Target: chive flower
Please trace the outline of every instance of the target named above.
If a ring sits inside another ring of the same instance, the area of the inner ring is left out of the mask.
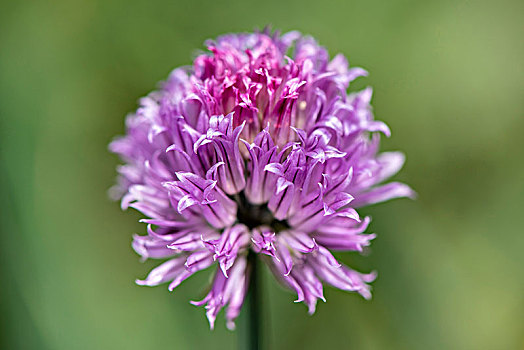
[[[176,68],[158,90],[141,99],[138,110],[126,118],[126,135],[113,141],[109,149],[121,157],[125,165],[118,166],[119,180],[113,191],[121,200],[122,209],[134,208],[146,216],[147,235],[135,235],[132,246],[141,257],[166,260],[136,284],[150,286],[168,283],[170,291],[198,271],[209,268],[216,270],[209,293],[194,305],[204,305],[212,329],[219,311],[224,307],[228,328],[232,328],[242,306],[253,270],[248,255],[255,254],[268,265],[276,279],[296,293],[298,302],[304,302],[313,314],[318,299],[324,300],[323,284],[358,293],[368,300],[371,296],[369,283],[375,279],[375,273],[361,273],[339,263],[332,251],[364,251],[376,234],[365,234],[371,218],[359,216],[356,208],[398,197],[412,197],[415,193],[406,185],[398,182],[382,183],[402,167],[405,157],[399,152],[378,153],[380,135],[390,136],[390,129],[382,122],[374,120],[371,106],[372,88],[348,94],[348,87],[354,79],[368,74],[362,68],[349,68],[346,58],[340,54],[330,59],[328,52],[311,37],[292,32],[282,35],[266,30],[262,32],[224,35],[206,43],[207,50],[196,57],[191,67]]]

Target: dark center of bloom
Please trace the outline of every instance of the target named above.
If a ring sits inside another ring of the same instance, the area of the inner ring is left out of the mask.
[[[238,206],[237,215],[238,222],[245,225],[250,229],[262,226],[267,226],[274,230],[277,233],[289,229],[290,227],[286,220],[276,220],[266,204],[256,205],[249,202],[242,191],[233,197]]]

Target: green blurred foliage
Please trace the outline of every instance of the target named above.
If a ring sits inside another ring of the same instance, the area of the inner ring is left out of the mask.
[[[284,31],[296,29],[313,35],[333,53],[345,53],[352,63],[370,70],[370,77],[357,82],[356,87],[373,86],[376,117],[390,124],[394,137],[383,141],[383,150],[404,150],[409,160],[397,179],[411,184],[420,194],[417,201],[400,200],[363,209],[362,213],[375,217],[370,230],[379,233],[367,257],[341,253],[338,258],[364,271],[379,270],[372,301],[326,287],[326,301],[311,318],[303,305],[293,304],[293,295],[277,286],[266,270],[264,278],[265,342],[270,349],[522,349],[524,345],[524,157],[524,64],[524,2],[517,0],[485,1],[422,1],[406,0],[384,1],[213,1],[205,2],[102,0],[0,1],[0,132],[1,228],[0,349],[235,349],[237,334],[226,330],[221,319],[215,331],[210,331],[203,311],[187,303],[203,296],[210,272],[200,273],[170,294],[165,287],[149,288],[134,286],[133,279],[144,276],[155,262],[141,263],[130,247],[131,234],[145,232],[137,213],[121,213],[118,204],[108,200],[106,191],[114,182],[117,158],[106,151],[112,136],[124,133],[124,115],[136,108],[136,100],[154,88],[174,67],[189,64],[204,40],[226,32],[251,30],[269,24]]]

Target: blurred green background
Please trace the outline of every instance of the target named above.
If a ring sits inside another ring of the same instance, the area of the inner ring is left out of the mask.
[[[284,31],[296,29],[313,35],[334,54],[345,53],[352,64],[369,69],[371,77],[357,81],[356,88],[373,85],[376,117],[388,123],[394,135],[383,142],[383,150],[404,150],[409,161],[397,179],[411,184],[420,195],[417,201],[399,200],[361,210],[375,218],[369,231],[379,233],[368,256],[339,254],[341,260],[364,271],[379,270],[372,301],[367,302],[357,295],[326,288],[327,303],[321,303],[312,318],[303,305],[293,304],[294,296],[278,287],[267,272],[264,279],[265,343],[270,349],[524,349],[524,343],[524,41],[524,2],[517,0],[487,1],[344,0],[336,1],[291,0],[183,2],[179,1],[98,0],[0,1],[0,113],[1,259],[0,349],[235,349],[236,334],[226,330],[221,316],[215,331],[210,331],[202,310],[187,303],[203,296],[210,272],[200,273],[170,294],[165,287],[149,288],[134,286],[134,278],[143,278],[155,262],[140,263],[130,246],[132,233],[144,233],[136,212],[121,212],[118,204],[108,200],[106,191],[114,182],[118,159],[107,152],[107,143],[116,135],[124,133],[124,116],[135,109],[137,99],[152,90],[175,67],[188,64],[205,39],[228,32],[247,31],[270,24]]]

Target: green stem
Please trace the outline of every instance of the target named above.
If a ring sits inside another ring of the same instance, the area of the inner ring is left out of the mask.
[[[244,318],[245,322],[245,338],[240,345],[240,349],[251,350],[259,350],[260,348],[260,291],[260,280],[258,275],[257,258],[256,254],[251,251],[248,255],[248,262],[251,267],[251,273],[247,296],[245,305],[246,317]]]

